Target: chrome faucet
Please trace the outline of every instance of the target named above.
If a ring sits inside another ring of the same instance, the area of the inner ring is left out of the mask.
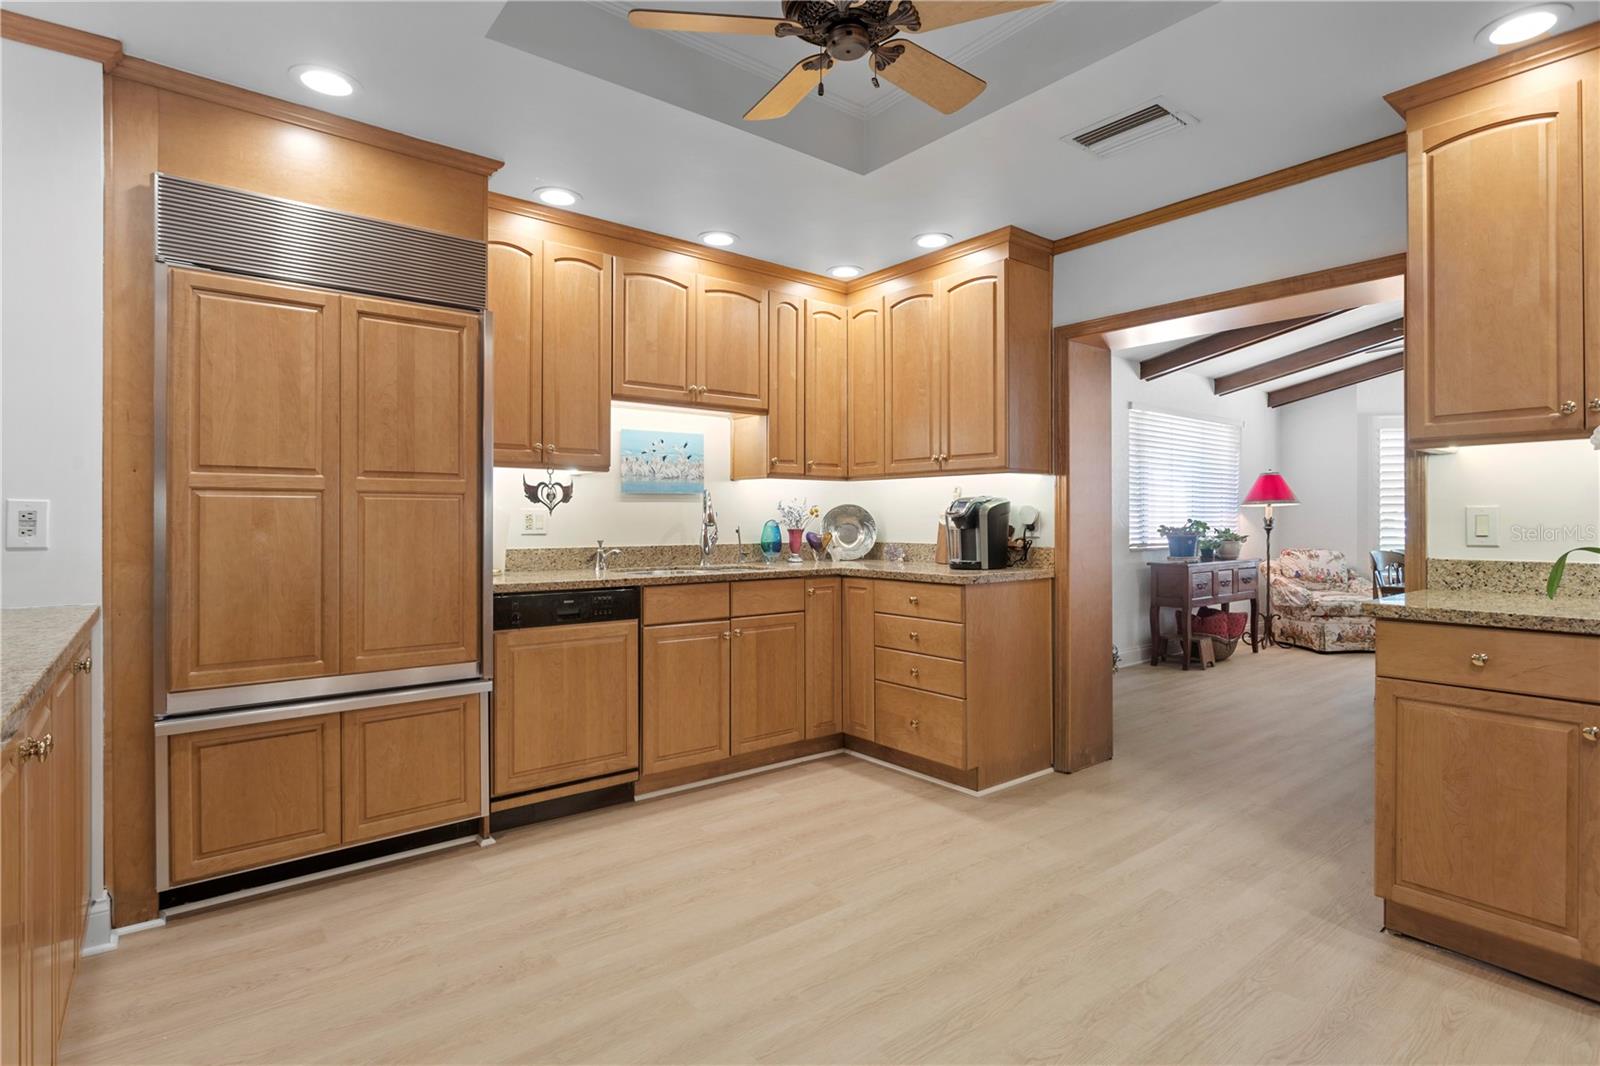
[[[603,540],[598,540],[594,560],[594,573],[597,578],[603,577],[607,574],[609,558],[622,554],[622,548],[605,549]]]
[[[703,495],[703,512],[700,539],[701,558],[700,563],[701,567],[710,566],[713,552],[718,540],[718,527],[716,517],[709,490],[704,490]]]

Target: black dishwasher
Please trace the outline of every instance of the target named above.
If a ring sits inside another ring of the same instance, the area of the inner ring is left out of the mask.
[[[609,621],[639,619],[639,589],[630,587],[553,592],[503,593],[494,595],[494,627],[496,631]]]

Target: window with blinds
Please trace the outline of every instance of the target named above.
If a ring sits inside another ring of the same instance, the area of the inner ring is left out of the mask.
[[[1129,406],[1129,547],[1136,550],[1165,547],[1168,541],[1156,531],[1161,525],[1178,526],[1195,517],[1214,526],[1239,526],[1241,440],[1242,429],[1239,423]]]
[[[1380,425],[1377,429],[1376,453],[1377,457],[1377,495],[1376,508],[1378,527],[1377,547],[1382,550],[1403,551],[1405,547],[1406,522],[1405,447],[1404,425]]]

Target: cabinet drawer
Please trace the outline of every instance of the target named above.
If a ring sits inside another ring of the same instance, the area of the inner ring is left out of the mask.
[[[878,648],[875,655],[876,679],[956,697],[963,697],[965,693],[965,667],[962,662],[884,648]]]
[[[1234,586],[1235,571],[1223,569],[1215,572],[1216,595],[1228,595],[1233,592]]]
[[[1590,702],[1600,702],[1600,637],[1571,634],[1544,633],[1442,624],[1380,620],[1377,629],[1377,672],[1380,676]]]
[[[804,578],[786,578],[739,581],[732,583],[730,596],[731,616],[744,616],[799,612],[805,607]]]
[[[730,617],[730,585],[726,582],[674,586],[648,587],[642,590],[642,623],[648,625],[720,620]]]
[[[1259,571],[1255,565],[1242,567],[1234,572],[1235,576],[1235,585],[1239,591],[1249,591],[1257,588],[1259,581]]]
[[[1215,595],[1214,574],[1210,571],[1202,571],[1189,574],[1191,598],[1197,600],[1209,598]]]
[[[961,586],[887,580],[879,580],[874,583],[874,603],[877,612],[913,617],[958,622],[962,620],[963,591]]]
[[[942,622],[887,614],[874,614],[874,639],[878,647],[909,651],[951,659],[964,659],[964,627],[959,623]]]
[[[959,769],[967,769],[965,701],[878,681],[875,690],[875,742],[909,754],[920,756]]]

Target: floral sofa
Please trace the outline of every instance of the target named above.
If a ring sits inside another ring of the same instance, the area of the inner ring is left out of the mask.
[[[1363,605],[1372,599],[1372,582],[1349,566],[1342,552],[1320,549],[1284,549],[1270,565],[1271,605],[1274,615],[1274,637],[1280,642],[1321,652],[1372,651],[1375,645],[1375,620],[1363,613]]]

